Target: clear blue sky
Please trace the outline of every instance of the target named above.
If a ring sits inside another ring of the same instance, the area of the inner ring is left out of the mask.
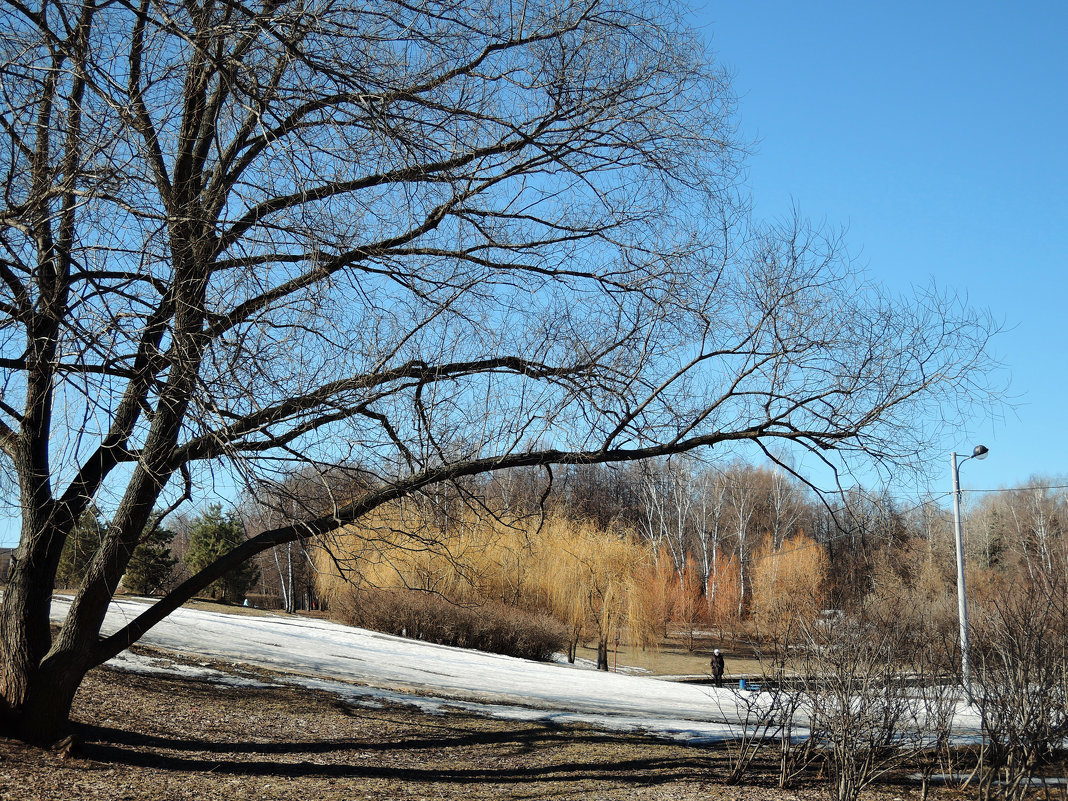
[[[945,441],[944,480],[936,473],[933,492],[949,491],[949,450],[968,454],[976,441],[991,447],[990,458],[961,469],[962,486],[980,489],[1025,483],[1032,474],[1065,477],[1068,472],[1068,427],[1065,423],[1068,322],[1068,123],[1068,2],[916,2],[878,3],[748,0],[697,5],[693,17],[719,60],[732,73],[744,136],[757,140],[748,175],[759,215],[780,217],[796,205],[809,219],[847,227],[847,243],[874,277],[896,290],[931,282],[966,295],[973,306],[987,309],[1008,328],[994,348],[1007,369],[1016,406],[1000,420],[976,420],[971,430]]]

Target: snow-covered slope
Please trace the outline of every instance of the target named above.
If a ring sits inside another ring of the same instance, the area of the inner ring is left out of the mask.
[[[280,615],[254,616],[181,609],[156,625],[140,643],[188,656],[248,664],[291,675],[294,683],[333,691],[357,703],[380,699],[414,704],[434,712],[450,707],[502,717],[588,723],[602,728],[646,731],[655,735],[698,741],[730,737],[745,718],[736,693],[729,689],[671,682],[653,678],[579,669],[565,664],[543,663],[424,643],[319,620]],[[146,608],[147,602],[123,599],[112,604],[102,633],[115,631]],[[52,618],[62,620],[70,600],[57,595],[53,603]],[[124,654],[115,661],[135,668],[129,656]]]

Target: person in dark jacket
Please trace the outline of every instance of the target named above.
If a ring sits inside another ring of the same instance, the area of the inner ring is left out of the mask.
[[[717,686],[721,685],[725,667],[725,663],[724,658],[719,649],[714,649],[713,655],[710,662],[712,676]]]

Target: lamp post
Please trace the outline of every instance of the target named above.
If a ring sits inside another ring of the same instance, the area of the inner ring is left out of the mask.
[[[962,677],[963,684],[969,703],[972,699],[970,679],[970,660],[965,575],[964,570],[964,556],[960,510],[961,492],[959,482],[959,470],[962,463],[972,458],[983,459],[988,455],[989,449],[982,445],[976,445],[971,455],[963,457],[958,464],[958,453],[951,453],[951,461],[953,488],[953,501],[958,603]]]

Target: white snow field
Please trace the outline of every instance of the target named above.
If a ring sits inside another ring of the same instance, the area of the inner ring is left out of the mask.
[[[257,666],[285,675],[279,681],[330,691],[355,704],[406,703],[437,714],[453,709],[504,718],[588,724],[601,729],[636,731],[688,742],[707,742],[735,736],[743,720],[736,690],[673,682],[655,678],[590,670],[559,663],[544,663],[425,643],[320,620],[283,615],[250,616],[182,608],[174,612],[148,632],[139,643],[187,657]],[[118,600],[111,604],[102,633],[114,632],[149,606],[145,600]],[[110,663],[132,670],[190,674],[170,662],[124,653]],[[978,718],[962,708],[956,718],[957,735],[969,740],[977,734]],[[221,672],[203,669],[194,673],[231,685],[257,685],[259,681],[238,679]],[[71,599],[56,595],[52,608],[52,619],[62,621]]]

